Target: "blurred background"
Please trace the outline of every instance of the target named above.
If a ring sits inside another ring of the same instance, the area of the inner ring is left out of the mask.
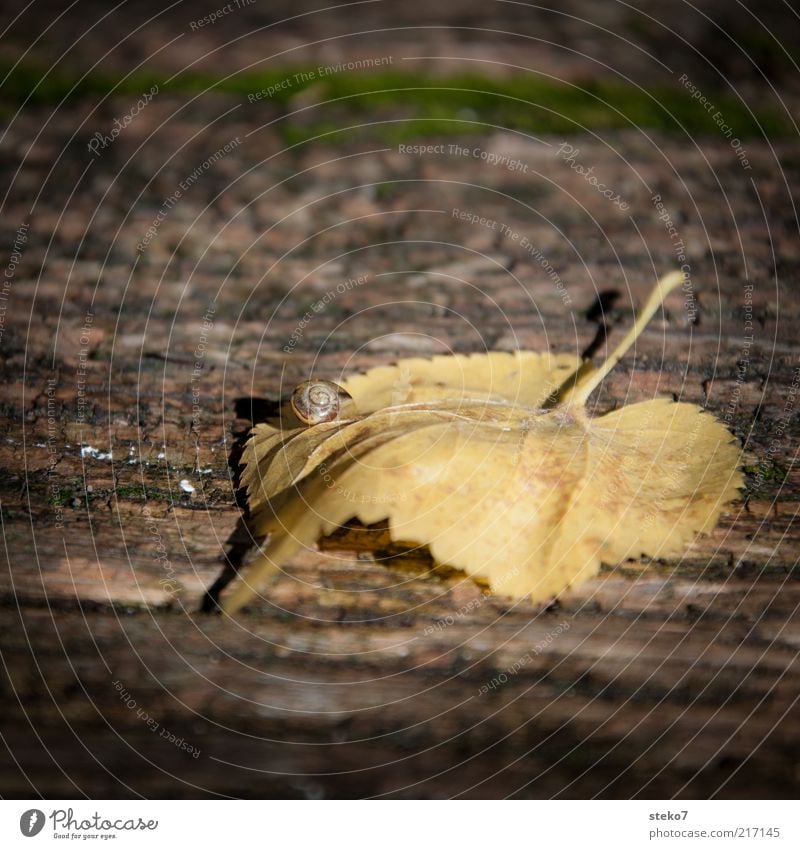
[[[552,8],[521,2],[360,2],[100,3],[5,2],[0,17],[0,167],[3,173],[0,351],[5,367],[0,491],[6,563],[0,588],[4,664],[0,795],[15,796],[538,797],[793,796],[797,791],[798,646],[795,516],[800,484],[796,462],[800,242],[797,215],[800,15],[790,2],[563,2]],[[592,400],[594,413],[658,395],[702,404],[727,424],[743,446],[747,489],[733,514],[678,561],[613,568],[546,608],[485,596],[474,582],[388,544],[371,553],[345,533],[300,556],[239,622],[196,612],[225,565],[253,554],[238,524],[236,453],[253,422],[262,421],[292,386],[313,374],[332,379],[406,356],[521,348],[604,356],[660,274],[682,267],[687,281]],[[507,682],[481,694],[501,674]]]

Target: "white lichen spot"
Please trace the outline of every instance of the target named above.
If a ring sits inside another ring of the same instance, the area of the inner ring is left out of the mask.
[[[108,452],[103,452],[99,449],[90,445],[80,447],[81,458],[89,457],[100,460],[109,460],[113,458],[113,453],[110,449]]]

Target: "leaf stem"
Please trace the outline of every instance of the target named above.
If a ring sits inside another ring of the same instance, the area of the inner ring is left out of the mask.
[[[652,291],[630,330],[600,367],[590,371],[571,386],[558,401],[558,406],[584,405],[589,396],[615,366],[635,342],[669,293],[680,285],[685,278],[681,271],[673,271],[661,278]]]

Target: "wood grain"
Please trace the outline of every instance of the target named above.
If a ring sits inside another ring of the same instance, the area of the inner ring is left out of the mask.
[[[168,92],[84,174],[85,148],[69,140],[92,103],[50,120],[45,107],[27,108],[3,145],[3,173],[16,176],[2,215],[7,240],[26,219],[32,230],[12,282],[2,341],[0,464],[2,687],[0,793],[3,797],[566,797],[795,797],[800,790],[800,639],[798,410],[800,307],[796,208],[800,161],[796,142],[747,141],[752,172],[744,172],[723,137],[688,142],[629,131],[575,137],[582,157],[631,204],[624,215],[555,156],[560,141],[489,133],[479,143],[521,158],[531,169],[524,179],[470,157],[411,158],[394,148],[371,154],[357,136],[343,149],[307,144],[266,161],[282,144],[268,124],[276,106],[231,110],[238,99],[217,91],[192,103]],[[624,564],[544,608],[492,596],[457,572],[433,566],[425,552],[402,552],[378,532],[349,528],[288,564],[265,598],[235,621],[197,611],[229,554],[245,552],[231,460],[243,435],[296,383],[313,373],[327,379],[415,354],[522,348],[603,353],[621,334],[657,276],[674,265],[674,246],[650,199],[657,192],[673,212],[689,252],[698,315],[691,324],[679,292],[589,403],[594,412],[660,395],[706,404],[742,441],[748,490],[712,535],[699,539],[680,561]],[[254,129],[261,128],[186,193],[142,254],[135,248],[160,205],[196,162]],[[453,209],[472,210],[529,236],[564,283],[569,305],[542,265],[514,241],[453,216]],[[337,294],[296,334],[304,313],[330,291]],[[181,157],[164,162],[165,137],[171,152],[192,139]],[[337,284],[361,275],[367,280],[339,295]],[[130,104],[110,99],[109,115],[123,115]],[[378,180],[393,184],[384,195],[366,187]],[[31,191],[43,191],[31,213]]]

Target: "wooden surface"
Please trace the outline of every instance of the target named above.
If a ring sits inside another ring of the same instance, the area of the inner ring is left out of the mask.
[[[556,154],[563,140],[490,132],[463,142],[525,162],[527,173],[512,173],[471,156],[413,156],[354,137],[342,148],[321,142],[285,152],[269,122],[273,107],[237,108],[242,98],[217,93],[196,99],[165,92],[98,159],[86,155],[86,136],[129,110],[129,100],[79,101],[62,110],[29,106],[12,122],[2,143],[3,171],[12,188],[3,211],[4,247],[26,220],[31,229],[13,276],[2,336],[4,366],[0,493],[6,567],[0,577],[3,676],[0,796],[453,797],[793,797],[800,790],[798,548],[797,392],[800,385],[800,255],[795,205],[800,166],[797,142],[748,140],[746,172],[724,138],[681,139],[631,131],[575,135],[569,141],[631,208],[621,212]],[[229,460],[243,434],[286,390],[312,373],[330,378],[408,355],[521,348],[603,353],[603,326],[615,342],[655,278],[675,264],[675,246],[652,200],[659,193],[686,244],[698,314],[690,324],[682,293],[670,295],[664,311],[590,402],[595,411],[660,395],[706,404],[741,439],[748,474],[745,496],[710,536],[699,539],[679,562],[625,563],[544,608],[491,596],[462,575],[385,546],[370,554],[354,531],[296,558],[260,602],[234,621],[197,611],[221,569],[240,515]],[[195,167],[238,136],[243,141],[187,190],[142,252],[136,249],[163,202]],[[569,304],[545,267],[510,237],[453,216],[453,209],[473,211],[529,237],[562,280]],[[324,308],[296,332],[307,309],[330,293]],[[497,44],[487,34],[476,48],[492,56]]]

